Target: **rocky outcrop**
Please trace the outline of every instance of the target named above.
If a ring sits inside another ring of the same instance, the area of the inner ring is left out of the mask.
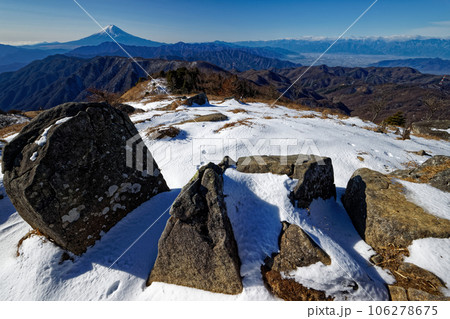
[[[126,104],[117,104],[119,105],[114,105],[114,107],[121,111],[126,113],[130,115],[130,114],[135,113],[141,113],[145,111],[139,108],[137,109],[130,105]]]
[[[236,294],[242,292],[243,288],[240,273],[240,262],[236,243],[224,201],[222,169],[211,163],[202,167],[184,188],[174,202],[170,211],[171,216],[160,239],[158,247],[158,255],[153,269],[148,280],[148,285],[156,281],[196,288],[217,293]]]
[[[407,248],[413,240],[427,237],[444,238],[450,237],[450,221],[431,215],[416,205],[406,200],[400,185],[392,182],[390,178],[378,172],[365,168],[356,170],[348,183],[342,202],[356,229],[362,238],[376,250],[390,245]]]
[[[298,182],[291,194],[291,200],[301,208],[307,208],[313,200],[319,198],[328,199],[332,197],[336,197],[336,189],[334,183],[333,166],[330,158],[311,155],[290,155],[288,156],[260,156],[242,157],[238,159],[237,166],[237,171],[248,173],[271,173],[281,175],[286,175],[294,179],[298,179]]]
[[[265,259],[265,264],[260,268],[265,282],[271,292],[280,298],[287,300],[313,301],[326,300],[332,300],[326,296],[325,292],[305,287],[291,278],[283,278],[282,273],[286,274],[300,267],[305,267],[320,262],[326,265],[331,265],[331,258],[318,246],[314,243],[311,239],[299,226],[283,222],[282,229],[279,240],[280,252]]]
[[[168,189],[164,179],[147,149],[143,146],[142,151],[146,157],[151,170],[141,172],[127,165],[127,140],[135,137],[137,143],[142,142],[136,129],[126,114],[106,104],[90,103],[67,103],[44,112],[31,121],[14,140],[5,146],[2,159],[5,188],[12,202],[21,216],[33,227],[62,247],[76,254],[82,253],[120,220],[135,208],[155,195]]]
[[[436,137],[447,140],[450,140],[450,134],[447,132],[450,128],[450,120],[432,120],[428,121],[424,121],[416,122],[412,123],[412,132],[416,134],[428,135]]]
[[[196,105],[200,106],[209,104],[209,101],[205,93],[201,93],[187,99],[185,103],[188,106],[196,106]]]
[[[416,205],[406,200],[400,184],[394,182],[387,176],[366,168],[355,171],[348,184],[342,202],[348,213],[357,231],[366,242],[373,247],[377,254],[370,259],[373,263],[389,270],[396,279],[396,284],[388,286],[391,299],[396,301],[415,300],[446,300],[439,289],[446,285],[435,275],[413,264],[404,262],[404,256],[408,254],[408,247],[413,240],[430,237],[439,238],[450,238],[450,221],[431,215]],[[420,179],[421,173],[417,171],[418,175],[410,174]],[[404,174],[409,175],[404,172],[397,172],[397,176]],[[430,159],[428,165],[437,159]]]
[[[442,155],[436,155],[426,161],[421,165],[416,168],[414,168],[403,170],[397,170],[391,173],[391,176],[409,181],[420,183],[427,183],[434,187],[446,192],[450,192],[450,157]]]

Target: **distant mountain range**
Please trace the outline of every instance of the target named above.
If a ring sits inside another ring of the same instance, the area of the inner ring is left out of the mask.
[[[410,67],[418,70],[423,73],[438,74],[450,74],[450,60],[445,60],[438,58],[415,58],[411,59],[385,60],[372,64],[372,66],[381,67]]]
[[[170,45],[165,45],[158,47],[128,46],[126,45],[122,46],[132,57],[153,58],[160,58],[170,60],[201,61],[207,61],[227,70],[231,70],[242,71],[252,69],[260,70],[260,69],[283,68],[295,67],[301,65],[278,59],[283,57],[290,52],[282,49],[270,48],[253,48],[239,47],[223,43],[215,43],[189,44],[182,42]],[[66,54],[70,56],[89,58],[97,56],[117,56],[128,57],[128,54],[123,51],[116,43],[111,42],[107,42],[96,46],[89,46],[81,47],[67,53]]]
[[[26,49],[9,45],[0,44],[0,72],[14,71],[24,66],[32,61],[45,58],[47,56],[65,52],[67,51],[56,49],[49,50],[33,49]]]
[[[335,39],[301,39],[293,40],[289,39],[266,41],[249,41],[232,43],[220,42],[188,44],[184,43],[168,44],[149,40],[134,36],[111,24],[105,30],[79,40],[64,42],[42,43],[17,47],[5,45],[0,45],[0,73],[17,70],[30,62],[56,54],[67,54],[80,57],[90,57],[106,55],[126,56],[118,47],[111,44],[112,39],[125,46],[133,56],[151,58],[177,59],[190,61],[197,60],[204,60],[218,65],[228,70],[236,69],[241,71],[251,69],[285,68],[299,65],[299,63],[309,64],[316,58],[312,55],[317,55],[325,51]],[[406,39],[368,38],[366,39],[341,39],[333,47],[324,59],[333,65],[361,66],[384,60],[391,59],[424,57],[429,58],[450,58],[450,39]],[[437,74],[448,73],[436,67],[426,69]],[[303,54],[310,56],[304,59]]]
[[[340,39],[329,51],[329,53],[350,54],[377,55],[387,55],[411,57],[450,58],[450,39],[400,39],[378,38],[368,38],[364,39]],[[276,47],[285,49],[299,53],[322,53],[333,43],[334,39],[285,39],[281,40],[261,41],[247,41],[237,42],[238,45],[249,47]]]

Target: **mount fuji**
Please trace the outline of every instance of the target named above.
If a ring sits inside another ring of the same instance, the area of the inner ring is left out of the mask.
[[[78,40],[60,43],[61,42],[45,43],[40,43],[33,45],[23,46],[23,48],[46,49],[57,49],[72,50],[79,47],[84,46],[89,46],[98,45],[105,42],[113,42],[112,38],[119,43],[127,45],[139,46],[156,47],[165,44],[141,38],[128,33],[124,31],[118,27],[114,25],[109,25],[99,32]]]

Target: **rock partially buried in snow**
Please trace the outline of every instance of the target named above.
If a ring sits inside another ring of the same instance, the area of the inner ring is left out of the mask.
[[[265,263],[261,268],[264,281],[271,291],[277,296],[285,300],[317,301],[322,300],[332,300],[326,296],[325,292],[305,287],[291,278],[283,278],[282,273],[287,274],[291,271],[295,270],[299,267],[305,267],[320,262],[326,265],[331,265],[331,258],[317,245],[312,240],[299,226],[283,222],[283,225],[279,240],[280,249],[279,253],[275,254],[270,258],[266,258]]]
[[[173,204],[170,212],[171,216],[159,241],[157,258],[147,283],[149,286],[153,281],[162,282],[190,287],[218,293],[231,294],[237,294],[242,292],[243,288],[240,275],[240,262],[236,243],[224,201],[222,169],[211,163],[202,167],[183,189]]]
[[[378,252],[389,245],[406,248],[411,244],[413,240],[427,237],[444,238],[450,237],[450,220],[436,217],[426,212],[420,207],[406,200],[399,185],[392,182],[390,178],[378,172],[365,168],[356,170],[348,183],[342,202],[356,229],[362,238]]]
[[[44,112],[27,125],[15,139],[5,146],[3,153],[3,167],[5,188],[12,202],[21,216],[33,227],[62,247],[76,254],[81,254],[107,231],[132,210],[158,193],[169,190],[164,179],[146,148],[142,148],[143,154],[148,154],[147,159],[153,162],[152,172],[141,172],[127,165],[127,140],[139,134],[126,114],[106,104],[90,103],[67,103]]]
[[[238,159],[237,166],[237,170],[246,173],[271,173],[281,175],[286,175],[294,179],[299,179],[291,195],[291,200],[301,208],[307,208],[313,200],[318,198],[327,199],[332,197],[336,197],[336,189],[334,183],[334,176],[332,163],[330,158],[311,155],[307,155],[297,154],[299,155],[279,156],[258,156],[242,157]]]

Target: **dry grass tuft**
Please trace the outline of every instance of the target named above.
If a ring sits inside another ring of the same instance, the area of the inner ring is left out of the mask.
[[[406,166],[406,168],[412,168],[410,169],[418,168],[419,170],[416,175],[418,177],[414,178],[411,178],[407,177],[402,179],[410,182],[419,183],[429,183],[432,178],[437,174],[449,168],[450,166],[450,159],[446,160],[443,164],[439,165],[428,166],[420,167],[419,166],[416,162],[412,161],[407,162],[402,164]]]
[[[361,161],[362,163],[365,159],[361,156],[357,156],[357,159]]]
[[[413,136],[422,138],[430,140],[444,140],[444,141],[446,140],[439,137],[434,135],[422,134],[415,133],[411,133]]]
[[[0,136],[1,138],[5,138],[16,133],[19,133],[22,129],[22,128],[28,124],[28,122],[26,123],[20,123],[11,125],[0,129]]]
[[[419,166],[419,164],[415,161],[412,160],[407,162],[401,163],[401,165],[408,169],[412,169],[420,167]]]
[[[43,238],[41,238],[45,243],[46,239],[45,237],[38,229],[34,229],[30,231],[20,239],[17,245],[16,256],[19,257],[20,255],[20,249],[22,245],[25,240],[32,237],[33,236],[38,236]]]
[[[410,267],[406,267],[403,261],[405,257],[409,256],[409,252],[407,248],[397,247],[391,244],[386,247],[381,247],[378,251],[378,255],[371,260],[376,265],[389,270],[394,276],[397,281],[395,285],[405,288],[406,290],[410,288],[418,289],[434,295],[441,295],[439,287],[441,284],[439,279],[430,278],[429,276],[423,276],[423,270],[416,266]],[[409,271],[405,271],[405,269],[409,269]]]
[[[162,139],[168,137],[173,138],[177,136],[181,131],[180,129],[172,126],[166,127],[165,128],[163,124],[150,128],[146,130],[146,136],[150,137],[154,139]]]
[[[237,108],[237,109],[230,110],[230,112],[235,114],[239,113],[243,113],[247,114],[248,112],[245,110],[241,108]]]
[[[160,108],[155,109],[155,110],[162,111],[171,111],[176,110],[180,105],[181,107],[182,103],[181,101],[175,101],[167,105]]]
[[[318,117],[314,114],[307,114],[300,116],[300,118],[314,118]]]
[[[249,126],[249,127],[253,124],[248,120],[252,120],[249,118],[241,120],[235,122],[231,122],[226,124],[213,132],[217,133],[223,130],[234,127],[239,126]]]
[[[31,119],[32,119],[37,116],[44,111],[29,111],[25,112],[22,114]]]

